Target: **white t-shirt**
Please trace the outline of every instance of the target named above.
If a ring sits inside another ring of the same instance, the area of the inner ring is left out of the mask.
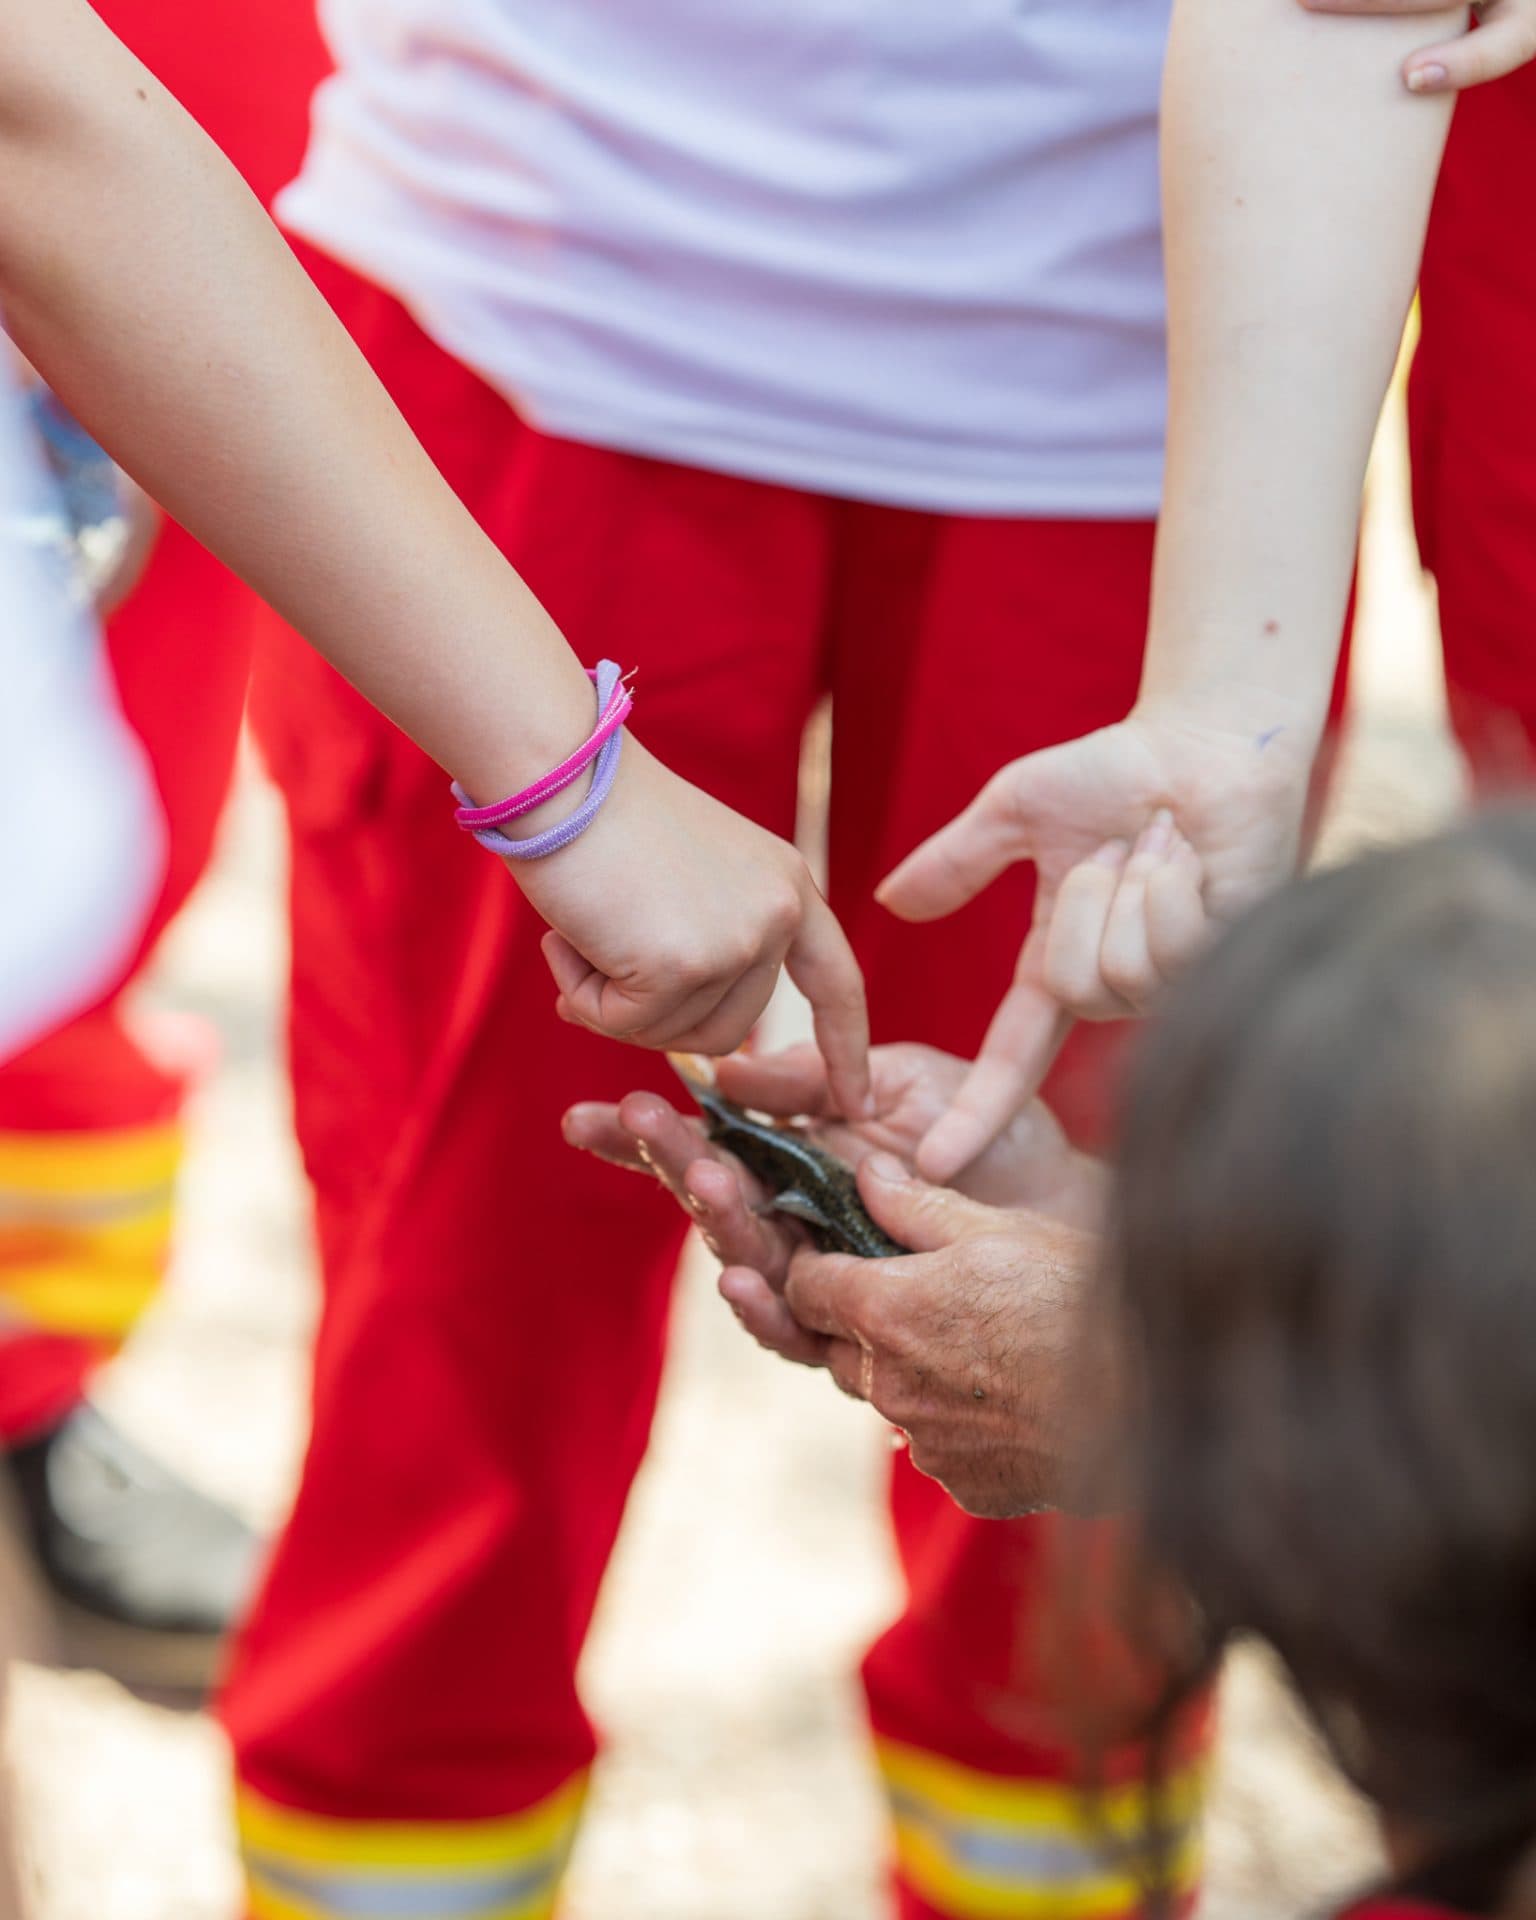
[[[403,298],[434,337],[550,433],[838,494],[960,512],[1113,517],[1152,514],[1159,498],[1164,410],[1164,343],[1155,119],[1170,0],[323,0],[321,14],[340,68],[317,99],[315,136],[302,176],[280,205],[292,228]]]
[[[120,716],[93,621],[72,601],[69,581],[56,556],[29,536],[57,513],[4,365],[5,341],[0,335],[0,763],[0,1061],[87,1003],[125,960],[139,934],[164,866],[165,838],[159,804],[138,743]]]

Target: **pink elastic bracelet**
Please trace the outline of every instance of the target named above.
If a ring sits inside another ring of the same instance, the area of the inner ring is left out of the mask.
[[[616,680],[591,735],[573,754],[537,782],[502,801],[487,806],[459,805],[454,814],[455,823],[468,832],[497,827],[522,815],[565,789],[596,759],[609,740],[622,728],[634,705],[629,676]],[[589,669],[587,677],[597,683],[601,669]]]

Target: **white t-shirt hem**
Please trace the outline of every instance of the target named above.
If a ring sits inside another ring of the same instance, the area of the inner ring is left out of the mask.
[[[789,431],[782,440],[724,430],[717,414],[685,419],[676,408],[651,413],[634,381],[574,383],[520,348],[516,326],[497,329],[495,362],[489,364],[476,331],[455,325],[455,302],[423,295],[419,237],[392,248],[389,223],[338,221],[334,211],[353,197],[336,194],[332,177],[313,192],[314,155],[309,172],[286,191],[277,209],[288,229],[402,301],[430,338],[499,393],[537,430],[558,438],[795,490],[920,511],[979,517],[1133,521],[1155,518],[1160,500],[1163,450],[1061,448],[1041,453],[1035,472],[1013,446],[997,454],[995,472],[982,451],[864,434],[861,448],[845,424],[835,434],[835,447]]]

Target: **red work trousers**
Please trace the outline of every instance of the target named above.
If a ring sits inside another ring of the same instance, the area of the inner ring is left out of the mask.
[[[298,1131],[316,1194],[327,1297],[316,1357],[313,1437],[296,1508],[234,1668],[226,1714],[238,1754],[252,1912],[274,1920],[375,1912],[421,1920],[531,1920],[550,1911],[595,1743],[575,1692],[575,1664],[653,1413],[682,1218],[657,1190],[567,1150],[558,1123],[567,1103],[669,1082],[663,1064],[557,1022],[536,919],[497,862],[452,827],[445,776],[290,635],[258,650],[252,713],[292,816],[292,1058]],[[830,892],[868,973],[876,1032],[972,1053],[1008,980],[1029,915],[1030,880],[1017,870],[952,921],[904,927],[874,907],[876,881],[1007,760],[1118,718],[1134,699],[1147,613],[1151,525],[962,519],[842,501],[543,437],[426,337],[397,303],[328,262],[308,263],[448,478],[588,660],[611,656],[639,669],[638,731],[666,763],[782,834],[792,829],[802,728],[818,699],[833,696]],[[910,1602],[865,1665],[870,1711],[895,1818],[903,1915],[1124,1914],[1134,1887],[1105,1861],[1078,1802],[1063,1712],[1035,1650],[1049,1520],[977,1523],[899,1459],[892,1502]],[[1056,1085],[1063,1111],[1085,1126],[1101,1106],[1095,1034]]]

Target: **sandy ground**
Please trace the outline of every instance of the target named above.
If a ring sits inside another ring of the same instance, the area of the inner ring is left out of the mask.
[[[567,1920],[875,1920],[882,1912],[883,1831],[849,1676],[856,1651],[895,1606],[895,1580],[878,1495],[888,1441],[877,1420],[812,1378],[757,1355],[714,1299],[706,1265],[692,1259],[680,1294],[675,1345],[655,1446],[637,1489],[585,1667],[586,1694],[611,1743],[570,1880]],[[247,770],[213,876],[164,949],[155,998],[209,1018],[222,1033],[223,1063],[198,1103],[175,1272],[164,1301],[102,1391],[147,1444],[266,1523],[282,1515],[304,1444],[306,1347],[316,1308],[302,1187],[287,1131],[276,1022],[283,961],[280,834],[272,795]],[[207,1721],[141,1706],[101,1676],[28,1668],[17,1685],[13,1730],[38,1920],[229,1920],[238,1907],[220,1738]],[[1225,1733],[1211,1840],[1210,1920],[1289,1920],[1372,1867],[1369,1829],[1297,1733],[1262,1660],[1238,1660],[1225,1695]],[[1458,778],[1434,687],[1434,626],[1403,526],[1401,448],[1394,428],[1376,462],[1357,683],[1361,712],[1326,842],[1331,852],[1430,823],[1454,805]]]

